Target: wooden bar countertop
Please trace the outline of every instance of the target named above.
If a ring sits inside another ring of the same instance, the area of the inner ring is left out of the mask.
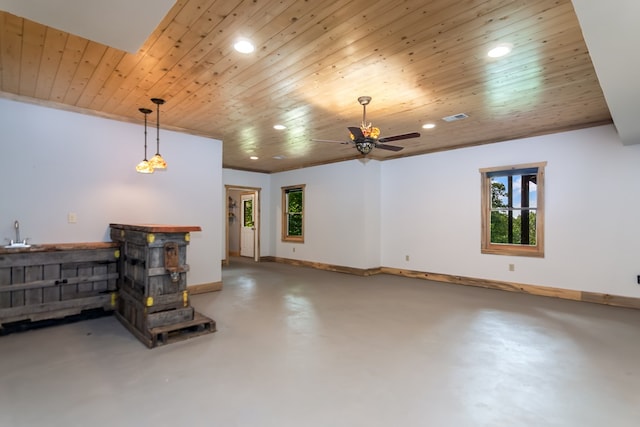
[[[109,227],[117,229],[146,232],[153,233],[178,233],[196,231],[201,231],[201,226],[192,226],[160,224],[115,224],[111,223]]]
[[[64,243],[42,244],[35,244],[28,247],[5,248],[4,246],[0,247],[0,255],[19,253],[44,252],[79,250],[114,248],[119,247],[119,242],[82,242],[80,243]]]

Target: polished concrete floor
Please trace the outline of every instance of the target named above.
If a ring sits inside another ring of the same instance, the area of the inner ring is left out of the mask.
[[[148,350],[112,317],[0,336],[0,426],[253,426],[260,427],[407,426],[468,427],[524,426],[637,427],[640,423],[640,311],[624,309],[382,275],[367,278],[271,263],[258,264],[235,258],[223,271],[223,291],[193,297],[193,306],[218,322],[216,333]]]

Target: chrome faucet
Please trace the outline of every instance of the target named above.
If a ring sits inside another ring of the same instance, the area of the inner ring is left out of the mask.
[[[22,243],[20,239],[20,229],[18,220],[15,220],[14,224],[16,240],[15,239],[15,243]]]
[[[18,220],[15,220],[14,223],[15,236],[15,240],[11,239],[9,245],[4,246],[4,248],[28,248],[32,246],[26,243],[28,239],[29,241],[29,237],[23,240],[21,240],[20,233],[20,225]],[[4,240],[8,240],[10,239],[6,239]]]

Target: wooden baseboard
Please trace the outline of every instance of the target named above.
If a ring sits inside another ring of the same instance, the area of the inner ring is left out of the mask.
[[[214,282],[210,283],[200,284],[188,286],[187,289],[190,295],[194,295],[211,292],[220,291],[222,288],[222,282]]]
[[[461,285],[472,286],[514,292],[527,293],[527,294],[601,304],[636,309],[640,309],[640,298],[626,297],[601,293],[574,290],[536,285],[530,285],[510,282],[482,279],[460,276],[382,267],[380,272],[382,273],[442,282]]]
[[[554,297],[573,300],[580,300],[580,291],[575,291],[541,286],[527,285],[517,283],[491,280],[444,274],[431,273],[427,272],[399,269],[385,267],[381,268],[381,273],[396,275],[406,277],[423,279],[454,284],[517,292]]]
[[[276,262],[319,269],[363,276],[369,276],[381,273],[421,279],[460,285],[479,287],[514,292],[585,302],[635,309],[640,309],[640,298],[627,297],[602,293],[574,290],[536,285],[530,285],[512,282],[500,281],[452,275],[384,267],[362,269],[321,263],[269,256],[261,257],[261,261]]]
[[[380,268],[362,269],[350,267],[329,264],[292,259],[277,257],[270,257],[270,261],[292,265],[299,266],[309,267],[322,270],[331,271],[362,276],[371,276],[380,273]]]
[[[640,309],[640,298],[628,297],[607,294],[590,292],[583,291],[581,294],[581,301],[608,305],[629,308]]]

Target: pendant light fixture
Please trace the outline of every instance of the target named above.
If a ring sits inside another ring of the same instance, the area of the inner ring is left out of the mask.
[[[160,123],[159,115],[159,111],[160,105],[164,104],[165,100],[158,98],[151,98],[151,101],[156,104],[157,108],[157,118],[156,122],[157,132],[157,147],[156,154],[148,161],[154,169],[167,169],[167,163],[162,157],[159,152],[159,121]]]
[[[139,111],[144,114],[144,136],[145,134],[144,143],[144,158],[136,167],[136,171],[139,173],[149,174],[154,172],[154,168],[147,159],[147,115],[153,111],[147,108],[139,108]]]

